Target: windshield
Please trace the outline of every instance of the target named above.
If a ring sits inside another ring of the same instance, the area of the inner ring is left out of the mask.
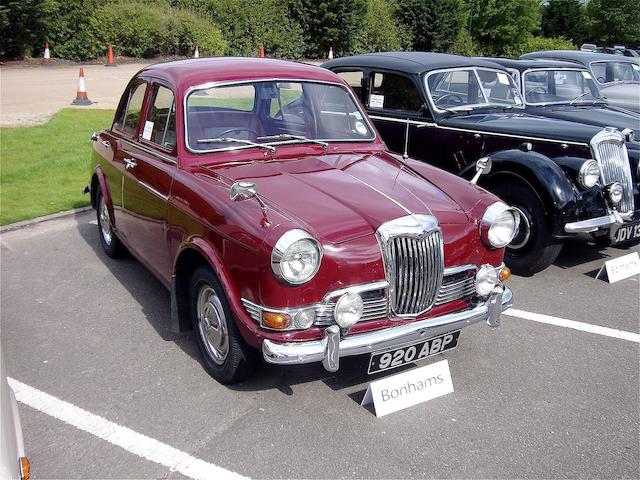
[[[515,107],[521,107],[523,103],[519,95],[514,81],[506,72],[482,68],[462,68],[456,69],[432,72],[428,74],[426,81],[428,93],[433,104],[437,110],[444,111],[467,110],[480,107],[493,106],[510,108]]]
[[[524,76],[524,89],[525,101],[529,104],[567,103],[583,101],[592,103],[596,99],[600,98],[599,90],[590,73],[586,71],[570,70],[558,70],[546,69],[526,72]]]
[[[266,146],[290,143],[316,143],[326,146],[325,142],[361,141],[374,139],[373,131],[347,88],[340,85],[300,81],[255,81],[247,83],[199,88],[188,95],[186,102],[186,129],[187,145],[191,150],[199,152],[245,148],[271,148]]]
[[[606,62],[600,61],[591,63],[591,71],[600,85],[601,84],[619,82],[640,81],[640,65],[629,62],[611,61]]]

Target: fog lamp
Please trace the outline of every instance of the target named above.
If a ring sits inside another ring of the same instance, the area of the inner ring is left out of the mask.
[[[340,297],[336,304],[334,314],[336,322],[341,328],[348,329],[361,319],[363,312],[363,301],[360,295],[353,293],[346,293]]]
[[[476,292],[480,295],[484,297],[488,296],[497,284],[498,282],[498,274],[493,266],[488,264],[481,266],[476,275]]]
[[[315,307],[310,307],[308,308],[302,309],[297,312],[294,318],[294,327],[298,329],[304,329],[308,328],[312,325],[315,320]]]
[[[618,182],[613,182],[606,187],[606,192],[608,197],[612,204],[617,205],[622,199],[624,190],[622,185]]]
[[[287,313],[281,312],[276,312],[262,311],[262,322],[263,326],[274,329],[280,330],[288,328],[291,322],[291,317]]]

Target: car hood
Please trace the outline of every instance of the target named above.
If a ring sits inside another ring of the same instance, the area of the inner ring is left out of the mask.
[[[530,107],[532,113],[539,115],[601,127],[614,127],[620,130],[627,128],[633,129],[636,138],[640,138],[640,115],[636,113],[626,112],[620,109],[595,106],[586,106],[550,105],[542,107]]]
[[[527,138],[535,138],[584,143],[588,144],[590,140],[601,128],[567,121],[523,113],[494,113],[483,114],[479,113],[453,117],[443,119],[440,123],[443,126],[478,131],[478,133],[489,132]]]
[[[619,83],[608,86],[601,87],[601,92],[608,102],[614,105],[636,112],[640,112],[640,83],[636,82],[630,82],[628,83]]]
[[[255,183],[257,192],[269,208],[275,208],[287,218],[320,237],[336,244],[370,234],[387,221],[413,213],[434,215],[441,225],[450,224],[467,224],[469,219],[461,206],[440,189],[411,170],[400,165],[397,160],[386,154],[355,154],[351,153],[259,161],[244,164],[208,165],[206,172],[217,175],[230,183],[238,181],[247,181]]]

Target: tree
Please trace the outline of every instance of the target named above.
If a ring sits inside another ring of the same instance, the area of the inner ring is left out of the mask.
[[[549,3],[543,7],[542,16],[542,32],[545,37],[562,37],[571,39],[574,43],[579,45],[584,42],[587,35],[586,28],[587,25],[586,10],[581,0],[549,0]]]
[[[369,0],[363,28],[358,37],[355,50],[359,53],[382,51],[396,51],[400,49],[401,45],[393,15],[392,7],[387,0]]]
[[[469,0],[470,13],[469,23],[472,36],[476,42],[480,44],[485,54],[496,55],[501,55],[526,41],[531,34],[535,33],[540,24],[540,0]]]
[[[5,1],[0,7],[0,56],[4,57],[23,58],[25,54],[32,55],[32,47],[38,34],[42,30],[43,22],[41,11],[45,0],[18,0],[16,1]]]
[[[411,48],[415,50],[430,51],[446,51],[453,45],[465,20],[464,4],[462,0],[396,0],[395,16],[399,24],[405,28],[411,40]]]
[[[314,58],[325,58],[330,48],[333,48],[336,55],[348,55],[354,53],[357,48],[358,37],[363,29],[367,7],[367,0],[289,0],[289,5],[293,20],[299,23],[303,30],[306,47],[305,55]]]
[[[635,47],[640,46],[640,10],[637,0],[591,0],[587,6],[587,14],[589,19],[591,40],[599,44],[610,46],[620,43]]]

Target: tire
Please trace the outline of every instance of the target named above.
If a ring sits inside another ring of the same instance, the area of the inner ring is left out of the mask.
[[[126,250],[124,246],[118,238],[113,230],[110,215],[100,187],[99,186],[96,195],[96,212],[99,237],[102,248],[106,255],[112,258],[117,258],[122,257]]]
[[[225,384],[231,384],[241,382],[253,374],[256,362],[256,352],[246,344],[241,336],[221,285],[219,281],[210,268],[204,267],[198,267],[192,275],[189,288],[189,296],[191,307],[191,317],[197,343],[201,353],[203,365],[208,373],[219,382]]]
[[[522,183],[511,183],[506,182],[496,186],[491,190],[505,202],[516,209],[521,214],[519,231],[515,238],[507,247],[505,251],[505,263],[515,274],[523,276],[530,276],[545,269],[556,260],[562,248],[562,244],[552,239],[552,234],[542,201],[532,188]]]

